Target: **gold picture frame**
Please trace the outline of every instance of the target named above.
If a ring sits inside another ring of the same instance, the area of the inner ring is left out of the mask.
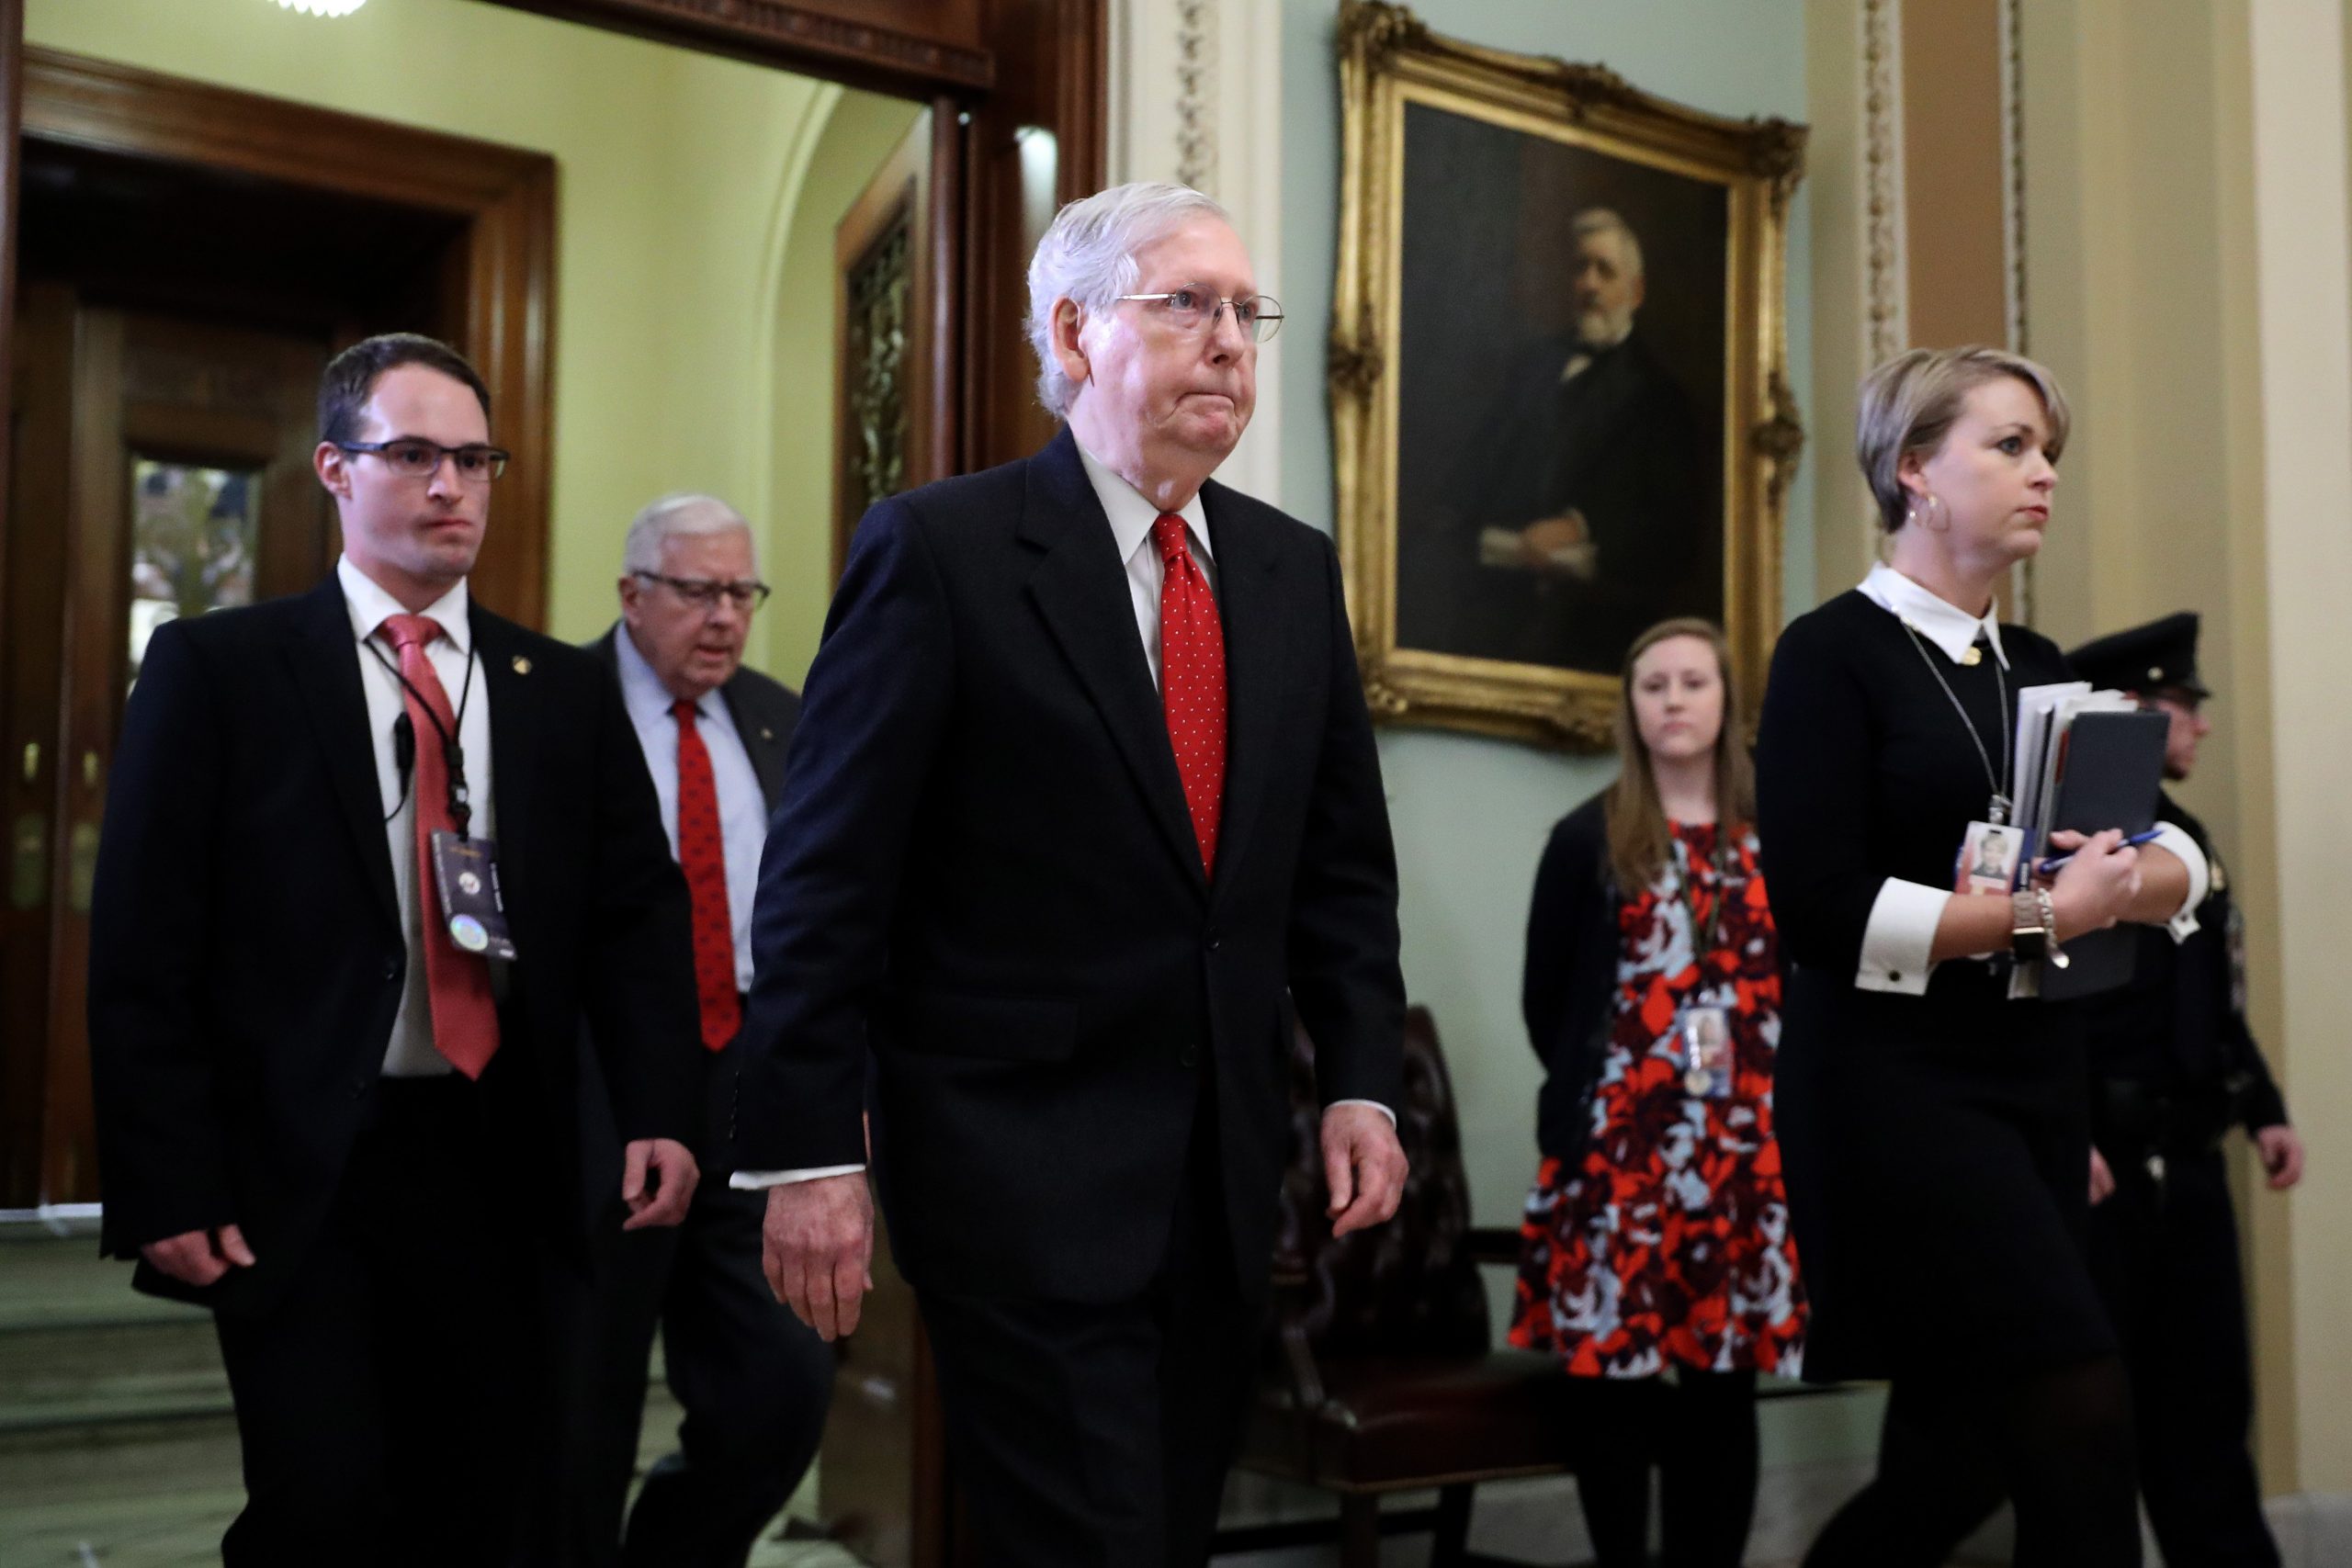
[[[1787,376],[1784,296],[1786,206],[1802,175],[1806,128],[1782,120],[1723,118],[1646,95],[1604,68],[1487,49],[1436,35],[1401,5],[1345,0],[1337,28],[1344,108],[1340,230],[1329,367],[1336,464],[1338,538],[1366,694],[1376,717],[1585,750],[1610,746],[1620,663],[1634,626],[1687,610],[1722,620],[1744,690],[1759,693],[1779,615],[1782,504],[1804,440]],[[1527,530],[1543,505],[1589,492],[1550,533]],[[1588,283],[1617,265],[1631,281]]]

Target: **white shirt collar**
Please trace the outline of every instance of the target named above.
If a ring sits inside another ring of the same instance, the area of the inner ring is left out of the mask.
[[[615,645],[626,704],[634,719],[668,716],[680,699],[675,698],[634,644],[625,621],[615,624]],[[716,687],[695,704],[697,716],[707,717],[711,712],[710,703],[719,695]]]
[[[1094,457],[1081,444],[1077,448],[1089,479],[1112,528],[1122,562],[1131,559],[1152,531],[1160,511],[1128,482]],[[1198,491],[1177,513],[1184,520],[1193,541],[1206,558],[1215,559],[1202,503]]]
[[[406,613],[403,606],[353,563],[347,554],[339,558],[336,571],[347,605],[356,641],[367,643],[390,615]],[[470,656],[470,628],[467,580],[461,579],[449,591],[422,612],[437,623],[460,657]]]
[[[1898,617],[1945,653],[1951,661],[1960,663],[1980,637],[1986,638],[2005,669],[2008,665],[1996,618],[1997,606],[1980,618],[1962,610],[1883,562],[1874,565],[1858,589],[1863,595]]]

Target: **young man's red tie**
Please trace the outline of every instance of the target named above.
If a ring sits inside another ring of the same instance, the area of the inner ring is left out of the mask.
[[[396,648],[403,685],[403,699],[416,741],[414,777],[416,869],[415,899],[420,909],[434,1044],[439,1053],[468,1077],[478,1077],[499,1046],[499,1027],[485,957],[458,949],[442,918],[431,852],[432,834],[455,829],[448,807],[448,772],[441,737],[458,735],[457,722],[445,690],[427,656],[425,648],[444,632],[438,622],[419,614],[389,616],[379,630]]]

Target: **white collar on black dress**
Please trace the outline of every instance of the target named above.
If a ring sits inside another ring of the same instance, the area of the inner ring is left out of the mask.
[[[1946,654],[1955,663],[1971,662],[1966,656],[1980,637],[1987,639],[2005,670],[2009,665],[1994,610],[1980,617],[1968,614],[1884,563],[1875,564],[1859,587],[1860,592],[1897,617]]]

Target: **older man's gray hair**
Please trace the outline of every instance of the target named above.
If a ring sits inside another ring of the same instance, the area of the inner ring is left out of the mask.
[[[1603,208],[1590,208],[1578,212],[1571,220],[1572,238],[1579,242],[1591,235],[1604,232],[1613,234],[1618,241],[1623,269],[1628,276],[1644,276],[1645,266],[1641,246],[1637,237],[1623,218],[1614,210]]]
[[[711,536],[742,528],[751,536],[756,572],[757,539],[747,521],[727,502],[712,495],[687,492],[665,496],[648,504],[636,515],[626,536],[623,569],[631,573],[661,574],[664,543],[672,538]]]
[[[1215,199],[1189,187],[1160,182],[1136,182],[1109,188],[1062,208],[1040,242],[1030,264],[1028,335],[1039,362],[1038,392],[1043,405],[1057,417],[1066,416],[1077,389],[1053,355],[1051,339],[1054,301],[1067,296],[1090,312],[1106,310],[1118,295],[1133,291],[1139,273],[1135,253],[1187,223],[1205,216],[1230,223],[1229,214]]]

